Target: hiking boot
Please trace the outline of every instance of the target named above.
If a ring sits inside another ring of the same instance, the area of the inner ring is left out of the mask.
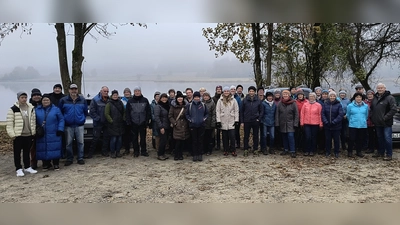
[[[116,154],[115,153],[111,153],[110,156],[112,158],[116,158]]]
[[[16,176],[18,177],[22,177],[26,174],[24,174],[22,169],[18,169],[17,171],[16,169]]]
[[[73,162],[71,161],[66,161],[64,165],[65,166],[69,166],[73,164]]]
[[[24,171],[32,174],[36,174],[38,172],[35,170],[31,168],[33,167],[28,167],[30,168],[24,169]]]
[[[144,152],[143,153],[142,151],[141,156],[148,157],[149,155],[147,151]]]
[[[193,158],[193,162],[199,161],[198,160],[198,159],[197,155],[194,155]]]
[[[116,152],[116,157],[119,158],[123,157],[122,156],[119,152],[117,154]]]
[[[49,165],[45,165],[42,167],[42,171],[46,171],[50,169],[52,166],[50,163]]]
[[[296,158],[296,153],[294,152],[290,154],[291,156],[291,158]]]
[[[54,165],[54,169],[55,171],[59,171],[60,168],[59,165]]]
[[[372,157],[376,158],[383,157],[383,155],[378,153],[377,153],[372,156]]]
[[[302,155],[307,156],[311,155],[310,154],[309,152],[306,152]]]
[[[382,159],[385,161],[391,161],[392,160],[392,156],[386,156]]]
[[[199,161],[203,161],[203,156],[202,155],[198,155],[197,161],[198,160]]]
[[[267,149],[263,149],[262,151],[263,155],[268,155],[268,153]]]
[[[244,150],[244,157],[247,157],[248,155],[248,150]]]
[[[360,158],[364,157],[364,153],[363,155],[360,151],[359,153],[356,153],[356,156],[360,157]]]
[[[325,155],[326,157],[330,157],[331,155],[331,153],[330,152],[326,152]]]
[[[348,157],[353,158],[354,157],[352,152],[348,152]]]
[[[260,151],[258,150],[254,150],[253,152],[253,156],[259,156]]]
[[[285,150],[281,153],[279,154],[281,155],[288,155],[290,153],[286,150]]]
[[[77,163],[80,165],[84,165],[85,163],[85,161],[81,159],[80,161],[79,159]]]
[[[339,153],[334,153],[335,158],[339,158]]]
[[[109,157],[109,154],[108,153],[104,153],[103,151],[102,156],[107,157]]]
[[[160,160],[164,161],[164,160],[168,159],[168,157],[164,155],[160,156],[158,156],[157,159]]]
[[[269,154],[275,154],[275,150],[272,148],[269,149]]]

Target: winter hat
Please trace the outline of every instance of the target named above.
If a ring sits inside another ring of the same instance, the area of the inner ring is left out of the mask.
[[[361,84],[357,84],[355,87],[356,91],[358,88],[363,88],[363,86]]]
[[[226,85],[223,89],[223,91],[230,91],[230,88],[227,86]]]
[[[206,95],[210,97],[211,99],[211,97],[210,93],[206,91],[206,92],[203,93],[203,97]]]
[[[163,93],[160,95],[160,99],[163,98],[163,97],[168,98],[168,95],[165,93]]]
[[[200,98],[200,92],[196,91],[195,93],[194,91],[193,98],[198,97]]]
[[[364,95],[363,97],[362,93],[360,93],[356,92],[353,96],[353,100],[354,99],[358,96],[362,97],[362,100],[364,100]]]
[[[119,94],[117,90],[113,90],[111,93],[111,95],[117,94],[118,96]]]
[[[322,88],[318,86],[319,87],[315,87],[314,89],[315,93],[317,90],[322,90]]]
[[[346,95],[347,94],[345,90],[340,90],[339,92],[339,96],[341,94],[345,94]]]
[[[134,91],[138,90],[141,91],[141,88],[139,86],[135,86],[134,89]]]
[[[125,88],[123,92],[124,92],[124,93],[128,91],[128,92],[132,94],[131,90],[129,89],[131,88],[126,87],[128,88]]]
[[[155,92],[153,97],[154,97],[155,99],[156,95],[160,95],[161,93],[158,91]]]
[[[301,95],[299,94],[304,95],[304,93],[302,89],[300,88],[298,88],[296,92],[297,95]]]
[[[216,86],[216,91],[218,88],[222,90],[222,86],[221,85],[217,85],[219,86]]]
[[[331,92],[330,91],[328,96],[334,95],[337,96],[336,92],[332,91]]]
[[[256,92],[257,90],[254,86],[250,86],[248,89],[248,91],[253,90]]]
[[[48,94],[44,94],[42,97],[42,102],[43,100],[43,99],[47,98],[51,100],[50,97],[50,95]]]
[[[243,86],[240,84],[239,85],[238,84],[236,88],[237,90],[240,86],[243,90]]]
[[[232,85],[230,87],[230,91],[231,89],[235,89],[236,91],[236,86]]]
[[[277,88],[274,92],[274,94],[281,94],[281,91],[278,89]]]
[[[271,96],[273,96],[273,93],[268,91],[267,93],[266,91],[266,97]]]
[[[36,88],[33,88],[31,92],[31,96],[40,95],[41,96],[42,95],[40,90]]]
[[[57,88],[57,87],[61,89],[62,91],[62,85],[60,84],[55,84],[53,87],[53,89]]]
[[[366,93],[366,94],[370,94],[370,93],[374,95],[376,93],[372,90],[368,90]]]
[[[27,93],[22,91],[20,92],[18,92],[17,95],[17,99],[19,99],[21,95],[23,95],[27,96]]]
[[[176,100],[178,98],[184,98],[184,97],[181,91],[177,91],[176,98],[175,96]]]
[[[283,90],[282,92],[282,96],[285,92],[286,93],[290,96],[291,94],[289,90]]]
[[[325,94],[323,93],[329,94],[328,90],[324,90],[326,89],[322,90],[322,93],[320,94]]]

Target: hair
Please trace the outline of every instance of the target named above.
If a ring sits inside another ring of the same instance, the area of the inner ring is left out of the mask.
[[[380,86],[384,86],[382,87],[386,88],[386,85],[382,83],[378,83],[377,86],[377,87]]]
[[[198,90],[201,91],[206,91],[206,88],[202,87]]]
[[[315,96],[313,97],[317,98],[317,96],[315,92],[311,92],[310,94],[309,92],[309,97],[311,96]]]
[[[193,94],[193,89],[191,88],[186,88],[185,92],[187,92],[189,89]]]

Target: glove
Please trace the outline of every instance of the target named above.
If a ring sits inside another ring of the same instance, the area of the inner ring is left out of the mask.
[[[222,125],[221,122],[217,122],[216,124],[216,128],[219,129],[223,126]]]
[[[239,122],[235,122],[234,125],[236,127],[238,127],[240,125]]]
[[[56,136],[61,136],[65,133],[64,132],[59,130],[56,132]]]

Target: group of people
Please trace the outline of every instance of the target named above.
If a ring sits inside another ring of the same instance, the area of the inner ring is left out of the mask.
[[[340,90],[338,95],[333,89],[325,90],[317,86],[307,97],[301,88],[290,88],[286,90],[275,89],[273,93],[261,87],[248,86],[248,94],[244,95],[242,85],[226,87],[217,86],[213,97],[204,87],[194,92],[192,88],[186,88],[185,93],[171,89],[166,93],[155,92],[151,103],[142,94],[140,86],[134,87],[133,94],[129,88],[125,88],[121,97],[117,90],[113,90],[110,96],[108,87],[104,85],[88,106],[84,97],[78,94],[78,85],[70,84],[68,95],[64,95],[60,84],[54,85],[52,93],[42,95],[39,89],[34,88],[31,93],[31,99],[27,102],[27,92],[18,92],[17,97],[18,101],[11,107],[7,115],[7,132],[13,140],[14,152],[14,160],[17,176],[24,176],[24,172],[37,173],[37,160],[43,160],[43,169],[59,169],[59,160],[64,155],[66,159],[64,166],[72,165],[74,157],[72,145],[75,138],[77,145],[77,163],[81,165],[85,164],[84,158],[91,159],[100,141],[103,156],[115,158],[130,154],[131,144],[133,145],[133,157],[149,156],[146,142],[147,128],[152,129],[152,145],[157,151],[157,159],[162,160],[168,159],[167,153],[171,153],[175,160],[183,160],[183,152],[186,151],[193,157],[193,161],[203,161],[203,155],[211,155],[214,149],[218,150],[222,147],[223,154],[236,156],[243,139],[243,155],[273,154],[280,148],[284,148],[281,155],[288,155],[295,158],[298,151],[303,151],[305,156],[314,156],[318,149],[323,149],[327,157],[331,156],[332,140],[334,157],[339,158],[340,148],[347,151],[351,158],[355,149],[357,157],[363,157],[362,149],[367,148],[369,153],[377,152],[373,157],[382,157],[386,160],[392,160],[392,131],[393,117],[397,110],[396,102],[384,84],[380,83],[377,87],[377,93],[369,89],[365,94],[362,85],[356,85],[356,93],[348,100],[346,90]],[[84,155],[84,124],[88,114],[93,120],[93,138],[89,151]],[[23,153],[24,170],[21,164],[21,149]],[[242,127],[244,131],[244,136],[239,132]],[[121,149],[126,149],[121,155]],[[250,147],[250,136],[252,143]]]

